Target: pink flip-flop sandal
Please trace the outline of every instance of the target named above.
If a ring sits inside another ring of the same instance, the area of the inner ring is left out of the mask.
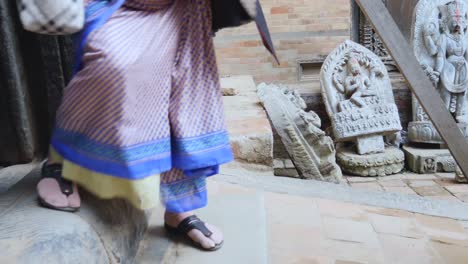
[[[62,177],[62,164],[49,164],[51,165],[43,164],[41,171],[42,180],[37,184],[38,198],[39,203],[44,207],[56,210],[71,212],[76,212],[80,207],[80,199],[78,193],[77,186],[71,182]]]

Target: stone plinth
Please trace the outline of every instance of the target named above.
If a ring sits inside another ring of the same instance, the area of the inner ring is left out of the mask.
[[[399,173],[404,167],[404,162],[405,158],[403,153],[399,148],[391,147],[386,148],[384,152],[365,155],[360,155],[356,153],[353,147],[345,147],[337,149],[337,161],[345,174],[356,175],[366,177],[384,176]]]
[[[237,76],[233,77],[221,78],[221,87],[225,90],[231,90],[236,92],[230,94],[233,96],[223,96],[225,108],[226,122],[235,158],[241,161],[272,166],[273,162],[273,133],[267,116],[265,111],[261,105],[256,90],[256,86],[251,76]]]
[[[406,161],[409,169],[414,172],[422,174],[430,173],[443,172],[455,172],[457,166],[455,161],[447,149],[435,149],[421,148],[405,145],[403,148],[406,157]]]

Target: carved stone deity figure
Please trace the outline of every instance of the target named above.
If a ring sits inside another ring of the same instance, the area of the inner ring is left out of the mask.
[[[413,19],[411,40],[415,56],[439,93],[447,108],[457,122],[462,133],[468,138],[468,114],[467,110],[468,90],[468,40],[467,36],[468,26],[468,0],[420,0],[416,6]],[[412,102],[413,106],[413,121],[408,124],[408,138],[411,144],[404,147],[410,170],[421,173],[434,173],[438,171],[455,172],[456,164],[448,150],[444,148],[445,144],[417,99],[413,96]],[[432,90],[433,87],[426,87]],[[436,164],[430,166],[427,164]]]
[[[403,167],[404,158],[402,151],[388,143],[399,145],[401,126],[397,107],[395,104],[389,77],[383,62],[369,50],[362,46],[351,41],[345,41],[330,54],[323,65],[320,78],[323,98],[333,127],[333,134],[336,142],[344,142],[344,147],[338,150],[337,159],[344,171],[363,176],[374,176],[398,173]]]
[[[467,93],[468,89],[468,39],[466,35],[468,28],[468,0],[421,0],[416,7],[412,39],[415,55],[438,91],[447,108],[459,124],[463,133],[468,137]],[[410,141],[421,143],[443,144],[443,141],[433,126],[417,99],[413,98],[413,119],[408,128]]]

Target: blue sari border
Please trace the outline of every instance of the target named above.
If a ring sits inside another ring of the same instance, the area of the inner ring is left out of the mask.
[[[206,168],[231,162],[234,158],[230,144],[226,144],[214,149],[212,149],[201,153],[187,154],[181,154],[177,152],[172,154],[172,161],[173,167],[180,169],[184,171],[197,170],[197,169]]]
[[[85,136],[78,133],[65,131],[57,128],[54,132],[51,142],[53,148],[64,158],[78,165],[90,170],[112,176],[133,180],[165,172],[175,168],[182,170],[189,175],[195,175],[206,174],[203,176],[210,176],[216,174],[218,170],[216,166],[232,161],[234,159],[231,147],[228,141],[209,140],[210,137],[228,139],[225,131],[214,133],[208,135],[190,139],[185,142],[179,139],[179,144],[185,144],[186,146],[195,145],[199,152],[191,153],[179,152],[177,148],[171,147],[170,140],[166,139],[124,148],[120,147],[101,144],[91,140]]]
[[[170,170],[172,167],[171,157],[169,155],[163,158],[144,161],[134,164],[120,164],[104,160],[98,160],[94,158],[91,158],[85,154],[78,151],[53,139],[52,138],[51,144],[55,151],[65,159],[78,165],[84,168],[95,172],[130,180],[135,180],[140,179],[154,175]]]
[[[70,146],[78,152],[83,153],[91,157],[93,156],[98,158],[101,160],[106,160],[115,163],[126,164],[146,159],[154,159],[158,156],[170,156],[171,150],[171,143],[169,138],[157,140],[143,144],[124,147],[100,143],[95,141],[80,133],[68,131],[59,128],[55,128],[52,138],[55,142],[59,142],[64,145]]]
[[[160,199],[163,204],[168,212],[177,213],[181,213],[195,210],[206,206],[208,201],[207,194],[206,181],[206,177],[202,176],[201,177],[189,178],[182,181],[171,183],[165,184],[161,184],[160,191]]]
[[[206,150],[210,148],[220,146],[229,143],[229,137],[227,131],[219,131],[215,132],[196,137],[179,139],[173,139],[173,148],[175,152],[186,153],[194,153]]]

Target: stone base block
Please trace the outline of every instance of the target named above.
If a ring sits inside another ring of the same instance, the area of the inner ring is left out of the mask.
[[[419,148],[407,145],[404,145],[403,149],[405,153],[408,169],[412,171],[417,173],[424,174],[440,172],[455,172],[457,168],[457,164],[451,155],[448,149],[435,149]]]
[[[249,163],[272,166],[273,162],[273,133],[266,113],[260,103],[256,90],[256,86],[252,76],[235,76],[221,79],[221,87],[228,89],[233,89],[237,92],[232,96],[223,96],[225,111],[227,128],[230,135],[231,143],[234,155],[237,160]]]
[[[343,147],[337,150],[337,161],[343,171],[348,174],[367,177],[385,176],[395,174],[401,172],[404,167],[404,153],[399,148],[393,147],[387,147],[383,153],[360,155],[355,152],[353,147]]]
[[[358,137],[356,141],[357,150],[358,154],[363,155],[375,153],[380,153],[384,151],[385,149],[385,145],[383,136],[379,135],[372,135],[368,136]]]
[[[410,142],[422,143],[433,144],[445,144],[444,140],[441,137],[433,125],[430,121],[413,121],[408,124],[408,137]],[[460,130],[468,141],[468,123],[458,123]]]

